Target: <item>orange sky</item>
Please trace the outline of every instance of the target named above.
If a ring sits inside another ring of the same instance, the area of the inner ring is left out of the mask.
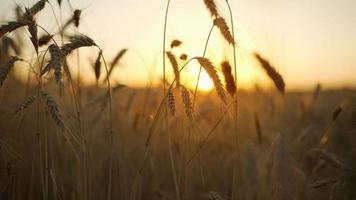
[[[355,86],[356,62],[356,1],[352,0],[337,1],[333,0],[299,0],[295,1],[275,0],[264,1],[260,0],[230,0],[234,14],[235,30],[239,46],[238,57],[239,86],[253,87],[256,82],[263,86],[271,85],[265,74],[256,63],[251,53],[257,51],[270,60],[285,78],[287,89],[302,88],[310,88],[319,82],[328,87],[345,86]],[[161,58],[163,19],[166,0],[152,0],[148,1],[138,0],[70,0],[75,8],[83,9],[83,20],[79,30],[93,38],[98,44],[104,48],[104,53],[109,59],[122,48],[129,48],[128,53],[121,62],[119,67],[114,73],[113,81],[136,86],[145,84],[148,76],[148,71],[155,72],[155,80],[159,81],[162,63]],[[202,0],[172,0],[171,9],[169,16],[167,34],[167,41],[177,38],[183,41],[183,46],[178,52],[184,52],[192,56],[198,56],[202,54],[206,38],[212,22]],[[214,63],[218,64],[225,58],[231,59],[232,55],[228,45],[222,39],[218,31],[214,31],[209,46],[207,55]],[[12,19],[11,14],[5,12],[17,4],[28,6],[33,4],[35,0],[0,0],[0,17],[3,21]],[[47,6],[44,12],[39,15],[39,23],[43,24],[49,31],[54,31],[56,26],[52,18],[51,8]],[[88,83],[95,77],[89,66],[83,60],[82,73]],[[221,14],[227,19],[228,15],[225,0],[215,0]],[[192,64],[186,75],[187,83],[193,77],[192,72],[196,71],[197,64]],[[81,56],[85,59],[95,52],[91,49],[85,49]],[[68,18],[69,13],[64,13],[64,18]],[[153,67],[157,68],[154,70],[147,69]],[[64,10],[68,9],[65,3]],[[57,2],[52,0],[53,5]]]

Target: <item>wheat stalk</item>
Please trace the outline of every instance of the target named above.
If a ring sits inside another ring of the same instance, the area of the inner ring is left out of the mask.
[[[178,47],[183,43],[179,40],[176,39],[172,41],[170,47],[173,48]]]
[[[184,61],[187,60],[188,56],[188,55],[184,53],[182,54],[181,54],[179,58]]]
[[[167,104],[171,114],[173,115],[171,116],[175,116],[176,109],[175,104],[175,99],[172,89],[169,89],[167,95]]]
[[[222,70],[225,80],[225,87],[228,93],[233,97],[235,95],[236,91],[236,84],[234,78],[232,74],[232,70],[231,66],[228,61],[225,61],[221,63],[221,66]]]
[[[26,14],[24,15],[29,14],[33,16],[35,15],[43,9],[44,9],[46,2],[48,2],[48,0],[40,0],[29,9],[28,8],[28,12],[24,13]]]
[[[100,50],[97,58],[96,59],[94,66],[94,70],[96,79],[98,82],[99,77],[100,79],[101,67],[101,61],[102,51]]]
[[[38,33],[37,24],[33,16],[29,16],[28,21],[28,25],[27,25],[29,33],[30,33],[31,37],[30,39],[34,47],[37,54],[38,54],[39,41],[37,33]]]
[[[209,59],[201,57],[197,57],[197,59],[200,64],[204,69],[212,80],[214,84],[216,90],[219,96],[224,103],[226,102],[226,98],[223,86],[215,68]]]
[[[17,113],[26,109],[36,100],[36,95],[32,95],[32,96],[27,97],[23,103],[15,110],[15,114],[17,114]]]
[[[73,20],[76,27],[79,27],[81,13],[82,11],[78,9],[76,9],[73,14]]]
[[[61,60],[62,56],[61,51],[57,45],[53,44],[49,46],[49,50],[51,57],[50,61],[49,62],[41,73],[41,75],[45,74],[47,72],[51,69],[55,70],[54,71],[56,82],[59,83],[62,77]]]
[[[214,19],[214,25],[218,27],[221,33],[225,39],[228,43],[234,45],[235,43],[234,39],[224,18],[222,17],[218,17]]]
[[[181,85],[180,87],[181,91],[182,99],[185,109],[185,112],[187,116],[189,119],[193,119],[193,111],[191,99],[190,94],[188,90],[188,89]]]
[[[27,25],[27,23],[23,21],[11,21],[6,24],[5,24],[0,27],[0,37],[4,36],[4,35],[13,31],[17,29],[26,25]]]
[[[122,57],[124,56],[127,51],[127,49],[123,49],[121,50],[120,50],[116,56],[114,58],[111,63],[111,68],[110,68],[106,78],[107,80],[110,77],[114,68]]]
[[[173,70],[175,75],[176,84],[177,88],[180,84],[180,77],[178,63],[175,56],[171,52],[167,51],[166,54],[170,61],[172,65]]]
[[[46,105],[51,117],[57,126],[63,130],[65,129],[65,125],[62,119],[62,116],[58,108],[58,106],[57,104],[53,98],[50,94],[44,91],[41,91],[41,96],[45,101]]]
[[[283,95],[285,91],[285,84],[283,78],[269,62],[269,61],[263,58],[257,53],[255,53],[255,56],[260,63],[263,68],[264,68],[268,75],[273,81],[275,85],[281,94]]]
[[[61,49],[62,54],[64,57],[68,55],[74,50],[82,47],[97,46],[95,42],[90,38],[88,36],[82,35],[75,35],[70,39],[70,43],[68,43],[62,46]]]
[[[210,12],[211,16],[216,17],[220,16],[219,15],[217,9],[217,7],[214,1],[215,0],[204,0],[204,2],[206,6]]]
[[[13,56],[12,56],[8,62],[0,68],[0,87],[2,86],[7,77],[9,73],[13,67],[15,63],[15,62],[23,60],[17,57]]]

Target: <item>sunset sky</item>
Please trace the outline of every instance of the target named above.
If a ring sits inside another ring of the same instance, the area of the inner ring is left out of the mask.
[[[238,83],[241,87],[252,88],[255,83],[267,87],[272,85],[253,57],[253,52],[257,51],[271,62],[285,78],[287,89],[304,88],[313,88],[316,83],[322,83],[325,87],[356,86],[356,0],[271,0],[267,1],[259,0],[230,0],[234,16],[238,47]],[[149,69],[155,66],[155,79],[158,83],[161,77],[162,55],[162,41],[165,6],[166,0],[70,0],[74,8],[83,9],[81,25],[79,31],[92,37],[104,50],[104,54],[110,60],[121,48],[129,48],[128,53],[123,59],[114,74],[113,81],[135,86],[145,86]],[[179,54],[184,52],[191,56],[201,56],[207,35],[212,24],[212,20],[202,0],[172,0],[168,21],[167,38],[167,49],[171,40],[176,39],[183,41],[183,46],[175,52]],[[214,30],[208,49],[207,57],[217,65],[226,58],[232,61],[231,47],[222,38],[218,30]],[[14,17],[8,10],[14,8],[16,4],[30,7],[36,0],[0,0],[0,19],[4,22]],[[44,25],[50,31],[55,31],[56,27],[51,10],[48,5],[44,12],[39,15],[39,23]],[[94,77],[91,67],[83,61],[82,70],[86,81],[90,82]],[[190,85],[198,66],[195,62],[188,69],[185,76],[186,80]],[[215,0],[221,14],[227,19],[229,18],[225,0]],[[86,49],[83,53],[83,57],[94,60],[96,55],[94,49]],[[63,10],[67,10],[67,0],[64,0]],[[69,17],[70,13],[66,12],[64,16],[64,21]],[[50,0],[54,6],[56,1]],[[167,59],[167,66],[170,66]]]

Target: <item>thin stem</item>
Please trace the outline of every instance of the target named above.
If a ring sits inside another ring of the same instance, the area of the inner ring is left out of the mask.
[[[110,157],[110,166],[109,177],[108,196],[108,200],[112,199],[111,198],[112,184],[112,177],[113,153],[113,146],[114,148],[113,139],[113,130],[112,107],[112,97],[111,84],[109,79],[110,78],[106,79],[108,89],[109,107],[109,144],[111,148]],[[109,74],[107,63],[103,54],[101,54],[104,64],[107,75]],[[102,49],[101,48],[97,46],[100,51],[102,51]]]
[[[234,118],[234,122],[235,142],[235,146],[234,150],[236,154],[237,158],[236,157],[235,165],[239,166],[239,171],[241,174],[240,160],[239,162],[240,156],[239,145],[239,141],[237,129],[237,122],[238,112],[237,97],[237,93],[235,93],[234,100],[234,107],[235,113]],[[228,0],[226,0],[226,3],[228,7],[230,15],[230,20],[232,32],[233,41],[235,41],[234,25],[233,20],[233,16],[231,8],[229,3]],[[235,83],[237,83],[237,68],[236,53],[236,49],[235,44],[237,43],[234,43],[233,45],[233,49],[234,67],[234,73]],[[233,192],[234,191],[233,187],[234,187],[236,179],[235,176],[236,176],[235,171],[235,167],[233,167],[233,171],[232,190]],[[231,199],[234,199],[234,194],[232,191],[231,197]]]

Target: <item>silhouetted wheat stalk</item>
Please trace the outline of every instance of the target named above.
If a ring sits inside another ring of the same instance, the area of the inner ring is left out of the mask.
[[[268,75],[273,81],[276,87],[282,95],[284,94],[285,90],[285,84],[283,78],[269,62],[269,61],[263,58],[257,53],[255,53],[255,56],[260,63],[261,65],[267,73]]]
[[[214,25],[218,27],[221,33],[225,39],[228,43],[234,45],[235,43],[235,42],[227,24],[224,18],[222,17],[218,17],[214,19]]]
[[[170,46],[172,49],[176,47],[178,47],[183,43],[179,40],[176,39],[172,41]]]
[[[181,85],[180,82],[180,76],[178,67],[178,63],[175,56],[174,55],[174,54],[169,51],[167,51],[166,54],[170,61],[173,69],[176,81],[176,85],[177,87]]]
[[[28,108],[36,99],[36,95],[32,95],[32,96],[27,97],[23,103],[15,110],[15,114]]]
[[[65,125],[63,121],[62,116],[58,108],[58,106],[53,97],[48,93],[44,91],[41,91],[41,96],[44,100],[46,104],[46,105],[51,117],[55,123],[61,130],[65,130]]]
[[[219,15],[217,9],[217,7],[214,1],[215,0],[204,0],[204,2],[206,6],[210,12],[211,16],[216,17],[220,16]]]
[[[100,77],[101,69],[101,61],[102,51],[99,51],[97,58],[94,64],[94,69],[96,80],[98,81]]]
[[[0,87],[4,85],[3,84],[11,70],[14,66],[15,62],[20,61],[23,59],[13,56],[12,56],[8,62],[0,68]]]
[[[111,75],[113,70],[120,60],[125,54],[127,51],[127,49],[123,49],[121,50],[120,50],[116,56],[115,56],[110,65],[111,65],[111,66],[105,80],[107,80]]]
[[[84,35],[76,35],[72,37],[71,36],[70,42],[62,46],[61,49],[62,55],[65,56],[69,55],[73,50],[83,47],[97,46],[95,42],[89,37]]]
[[[176,109],[175,104],[175,99],[172,89],[169,89],[167,93],[168,97],[167,95],[167,102],[168,100],[167,104],[170,111],[173,117],[174,116],[175,116]]]
[[[188,90],[188,89],[183,86],[181,86],[180,89],[181,89],[181,93],[184,106],[185,110],[185,112],[188,118],[192,120],[193,119],[193,115],[192,104],[190,94]]]
[[[197,59],[200,64],[205,70],[209,76],[212,80],[214,84],[216,90],[219,96],[224,103],[226,103],[226,98],[223,86],[215,68],[211,62],[206,58],[200,57],[197,58]]]
[[[228,93],[233,97],[235,95],[236,91],[236,84],[234,78],[232,74],[232,71],[231,66],[228,61],[225,61],[221,63],[221,66],[222,70],[225,80],[225,86]]]

